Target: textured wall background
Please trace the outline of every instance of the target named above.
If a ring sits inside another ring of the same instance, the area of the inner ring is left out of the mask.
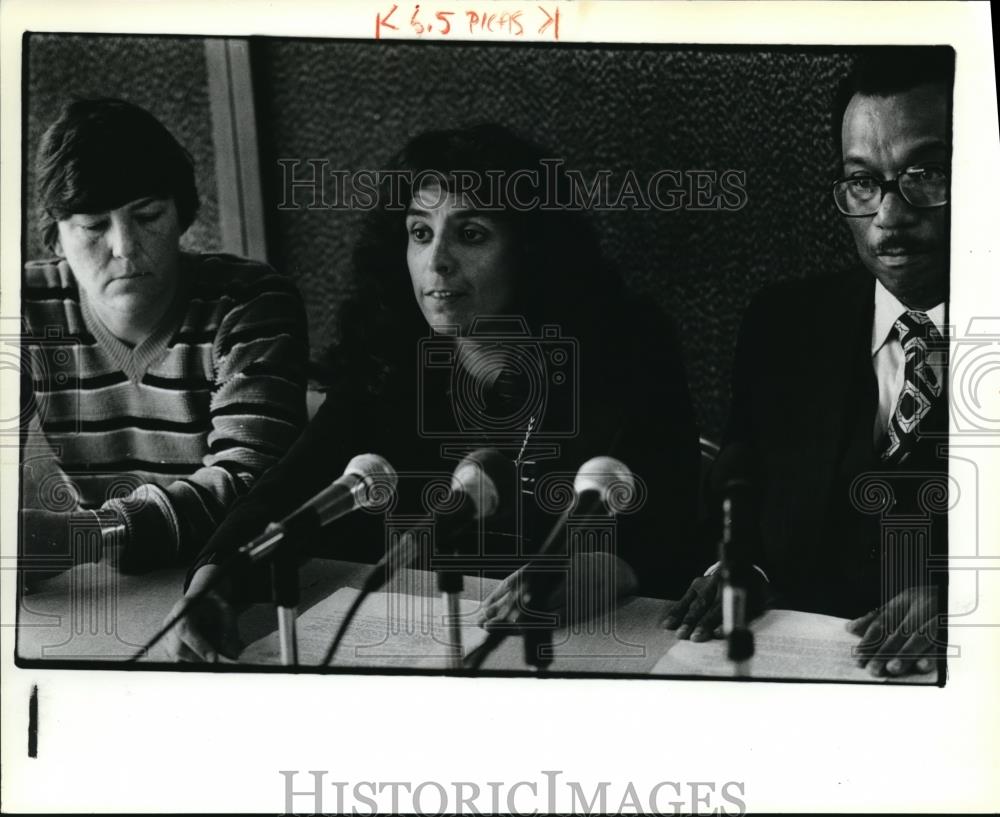
[[[144,107],[157,116],[194,157],[201,207],[198,218],[183,238],[184,246],[206,250],[219,249],[219,224],[212,131],[203,41],[199,39],[156,37],[118,37],[35,34],[26,39],[27,105],[25,113],[27,201],[33,216],[36,198],[32,168],[41,134],[57,117],[63,104],[77,97],[119,97]],[[29,218],[25,231],[27,257],[35,258],[47,256],[33,219]]]
[[[276,158],[322,158],[341,169],[380,167],[411,136],[423,130],[495,119],[554,149],[587,174],[608,167],[618,180],[631,167],[643,181],[659,169],[745,170],[748,204],[738,212],[595,212],[606,255],[632,286],[650,292],[675,319],[684,343],[685,363],[703,433],[717,437],[725,421],[733,346],[742,311],[755,290],[775,279],[813,275],[851,261],[853,250],[828,193],[832,152],[829,109],[835,84],[849,62],[843,51],[632,48],[471,46],[266,40],[256,43],[256,81],[270,133],[262,148],[274,193],[281,180]],[[343,294],[357,213],[296,210],[276,213],[273,259],[308,288],[313,344],[321,344],[332,328],[334,307]]]
[[[278,210],[281,175],[277,159],[324,159],[341,169],[378,168],[411,136],[425,129],[497,120],[546,145],[588,174],[607,167],[618,181],[631,168],[643,181],[659,169],[745,171],[748,203],[737,212],[595,212],[607,258],[633,287],[649,292],[676,321],[684,347],[685,364],[703,433],[718,437],[728,409],[728,380],[739,317],[753,293],[770,281],[816,274],[852,263],[853,250],[828,194],[832,154],[828,112],[834,84],[848,65],[846,50],[716,49],[641,47],[448,45],[260,39],[252,45],[271,262],[294,276],[306,297],[314,351],[318,351],[332,334],[336,307],[347,290],[350,249],[360,214],[337,211]],[[203,214],[188,240],[194,246],[213,249],[218,241],[210,125],[202,41],[177,39],[50,37],[32,37],[29,67],[29,149],[33,149],[42,125],[70,92],[120,94],[153,109],[195,154],[204,203]]]

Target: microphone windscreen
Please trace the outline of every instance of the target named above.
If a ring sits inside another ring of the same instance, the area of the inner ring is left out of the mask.
[[[599,456],[586,461],[579,469],[574,481],[574,490],[578,496],[587,491],[595,491],[602,502],[607,504],[608,495],[611,490],[625,490],[629,496],[635,493],[635,481],[631,471],[622,461],[609,456]]]
[[[463,493],[474,504],[476,518],[487,518],[497,513],[500,508],[511,506],[515,477],[514,463],[497,449],[477,449],[464,457],[455,470],[452,477],[451,490],[456,493]]]
[[[375,454],[361,454],[351,459],[344,471],[344,476],[351,476],[356,477],[360,480],[358,484],[358,497],[359,507],[371,508],[385,501],[386,496],[394,492],[398,482],[398,477],[394,468],[385,458]]]

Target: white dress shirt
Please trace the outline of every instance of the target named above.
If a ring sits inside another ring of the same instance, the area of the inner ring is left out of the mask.
[[[877,445],[886,433],[889,421],[904,385],[904,373],[905,355],[901,344],[893,329],[894,322],[909,309],[883,286],[881,282],[876,280],[871,345],[872,363],[878,384],[878,407],[873,430],[873,440]],[[928,363],[941,384],[944,380],[943,350],[928,352]],[[942,302],[925,312],[939,332],[944,336],[945,303]]]

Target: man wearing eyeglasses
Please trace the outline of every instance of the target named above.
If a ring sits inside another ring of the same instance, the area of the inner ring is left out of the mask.
[[[833,185],[833,200],[854,239],[861,265],[855,272],[785,283],[758,294],[747,311],[737,346],[732,407],[725,443],[750,453],[759,517],[749,544],[757,570],[750,572],[752,615],[766,606],[804,610],[849,618],[848,630],[860,637],[853,658],[876,676],[932,672],[942,638],[937,617],[944,612],[947,484],[946,309],[949,286],[949,193],[954,52],[950,48],[896,47],[867,51],[838,90],[833,122],[842,160],[841,176]],[[671,610],[665,626],[697,641],[720,634],[721,570],[695,579],[683,600]]]

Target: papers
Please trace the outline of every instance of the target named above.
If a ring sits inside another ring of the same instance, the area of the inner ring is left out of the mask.
[[[442,597],[383,592],[371,594],[361,605],[331,665],[347,667],[401,667],[423,669],[448,669],[452,652],[448,637],[447,607]],[[299,615],[296,623],[300,665],[306,666],[319,664],[348,609],[361,591],[345,586]],[[460,621],[463,652],[467,653],[486,639],[486,632],[475,625],[480,603],[463,599],[460,603]],[[240,656],[240,663],[279,664],[280,649],[278,632],[273,632],[248,646]]]
[[[842,681],[885,682],[888,678],[875,678],[864,668],[858,667],[853,651],[860,639],[845,630],[846,620],[830,616],[786,610],[769,610],[753,623],[755,654],[747,669],[751,678]],[[733,664],[726,659],[726,640],[716,639],[708,642],[677,641],[657,663],[652,670],[652,674],[695,675],[733,677]],[[900,679],[908,683],[936,683],[936,673],[926,675],[915,675]]]

